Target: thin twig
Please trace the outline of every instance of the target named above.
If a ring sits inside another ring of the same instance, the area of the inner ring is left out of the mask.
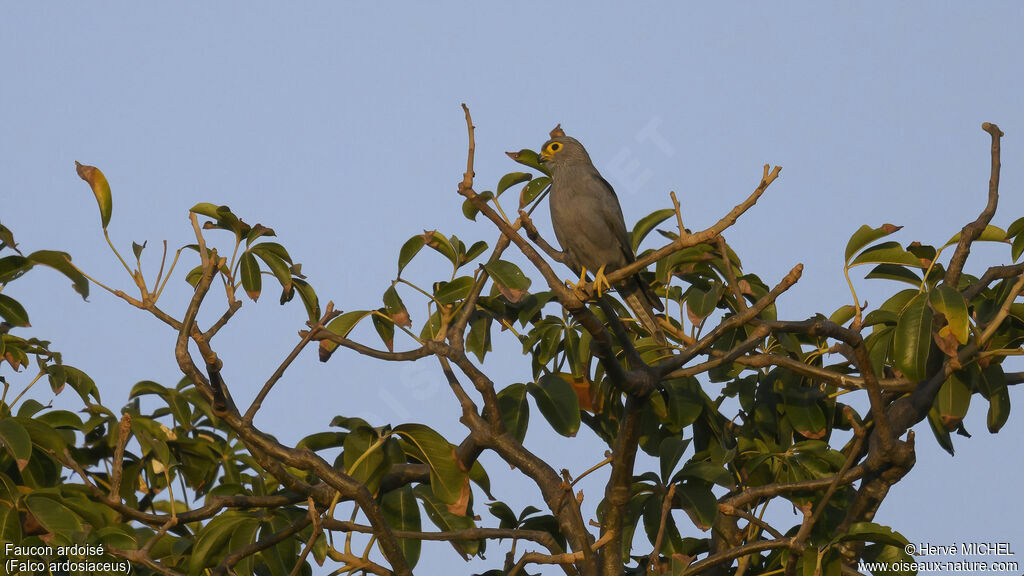
[[[777,166],[769,171],[769,166],[765,165],[761,182],[754,192],[713,225],[705,230],[679,237],[669,244],[652,252],[630,264],[606,275],[608,282],[614,285],[618,281],[632,276],[638,271],[646,268],[651,264],[673,253],[685,248],[708,242],[734,224],[740,216],[752,207],[768,188],[778,177],[782,167]]]
[[[784,535],[765,521],[742,509],[728,504],[719,504],[718,509],[721,513],[741,518],[767,532],[776,539],[782,539]]]
[[[336,315],[333,306],[333,302],[329,302],[322,317],[314,324],[310,328],[295,346],[286,358],[277,368],[258,393],[243,417],[244,422],[251,423],[256,413],[260,408],[264,400],[271,390],[298,355],[312,339],[314,334]]]
[[[656,566],[658,560],[666,529],[667,523],[672,507],[672,503],[677,485],[673,482],[670,486],[664,499],[662,505],[659,527],[652,551],[649,556],[649,566]]]

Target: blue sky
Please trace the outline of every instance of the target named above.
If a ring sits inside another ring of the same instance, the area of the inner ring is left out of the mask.
[[[540,145],[556,122],[582,141],[619,193],[628,222],[669,204],[669,190],[678,192],[687,226],[705,228],[754,189],[764,163],[783,165],[782,178],[726,236],[751,270],[772,284],[797,262],[806,264],[804,279],[780,301],[780,312],[796,320],[850,302],[842,276],[842,252],[849,235],[863,223],[905,225],[896,240],[941,244],[982,209],[988,176],[988,137],[979,127],[986,120],[1005,130],[1001,207],[994,223],[1005,226],[1024,213],[1021,190],[1024,81],[1020,74],[1022,7],[1016,3],[657,4],[403,4],[397,10],[331,2],[281,6],[231,2],[199,7],[64,3],[6,4],[0,14],[2,215],[24,249],[67,249],[90,275],[126,290],[132,285],[104,244],[92,195],[74,173],[74,160],[102,168],[114,188],[112,239],[127,254],[132,241],[150,241],[143,265],[154,276],[161,239],[176,247],[191,242],[186,210],[199,201],[227,204],[246,220],[272,226],[321,295],[346,310],[376,307],[395,273],[398,248],[412,235],[431,228],[493,243],[496,233],[487,223],[464,220],[455,188],[464,168],[466,137],[460,102],[470,105],[477,128],[477,189],[484,190],[516,166],[501,152]],[[926,425],[918,425],[918,464],[886,501],[877,517],[916,542],[1011,541],[1021,550],[1019,498],[1007,498],[1008,479],[1021,476],[1021,414],[1014,413],[1002,434],[987,434],[982,403],[976,402],[966,423],[974,438],[957,438],[955,459],[937,448]],[[334,414],[362,415],[377,422],[422,421],[460,438],[456,407],[433,364],[387,367],[341,352],[322,365],[312,350],[302,355],[266,403],[258,422],[288,441],[324,429]],[[94,287],[89,303],[82,302],[56,277],[39,271],[11,288],[29,309],[35,329],[97,380],[107,404],[118,406],[138,380],[177,381],[172,332]],[[270,292],[257,304],[247,303],[218,343],[235,397],[249,398],[293,346],[304,317],[298,303],[279,308]],[[494,369],[522,380],[527,366],[506,334]],[[579,472],[600,459],[603,450],[586,432],[565,466]],[[544,453],[564,459],[568,444],[534,431],[529,439]],[[974,268],[1009,259],[1006,246],[976,248]],[[189,292],[180,277],[173,279],[164,301],[169,310],[181,310]],[[441,548],[424,559],[424,573],[453,559],[449,550]],[[857,291],[871,303],[880,303],[884,294],[860,279]],[[411,271],[427,282],[432,264],[424,253]],[[532,498],[501,478],[502,498]],[[508,469],[492,462],[492,477]],[[549,231],[544,208],[537,223]],[[596,504],[599,485],[586,492]]]

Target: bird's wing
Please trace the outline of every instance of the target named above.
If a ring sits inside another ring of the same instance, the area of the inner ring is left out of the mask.
[[[598,178],[608,193],[608,197],[614,206],[604,211],[608,228],[616,238],[618,244],[627,264],[635,261],[635,256],[626,227],[620,204],[612,186],[598,173]],[[652,308],[658,311],[664,311],[662,303],[650,286],[641,280],[639,276],[634,276],[631,282],[639,288],[644,305],[631,304],[631,307],[644,308],[649,312]],[[649,322],[645,322],[650,332],[656,324],[649,317]]]
[[[605,219],[608,229],[618,242],[619,247],[626,259],[626,263],[632,263],[635,259],[635,255],[632,249],[620,203],[613,188],[604,177],[596,172],[596,177],[607,192],[604,205],[602,207],[602,213]]]

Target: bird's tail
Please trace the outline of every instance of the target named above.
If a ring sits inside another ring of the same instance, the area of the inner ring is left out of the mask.
[[[659,344],[665,346],[669,345],[666,336],[657,323],[654,312],[655,309],[662,310],[661,303],[649,288],[643,285],[639,279],[633,278],[618,288],[619,293],[635,317]]]

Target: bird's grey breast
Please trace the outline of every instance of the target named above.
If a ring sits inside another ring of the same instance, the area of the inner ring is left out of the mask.
[[[621,236],[625,231],[620,208],[613,191],[593,166],[564,166],[553,174],[551,196],[549,200],[553,228],[557,239],[568,256],[570,267],[577,269],[584,267],[593,272],[604,265],[610,271],[627,264],[627,259],[621,245]]]

